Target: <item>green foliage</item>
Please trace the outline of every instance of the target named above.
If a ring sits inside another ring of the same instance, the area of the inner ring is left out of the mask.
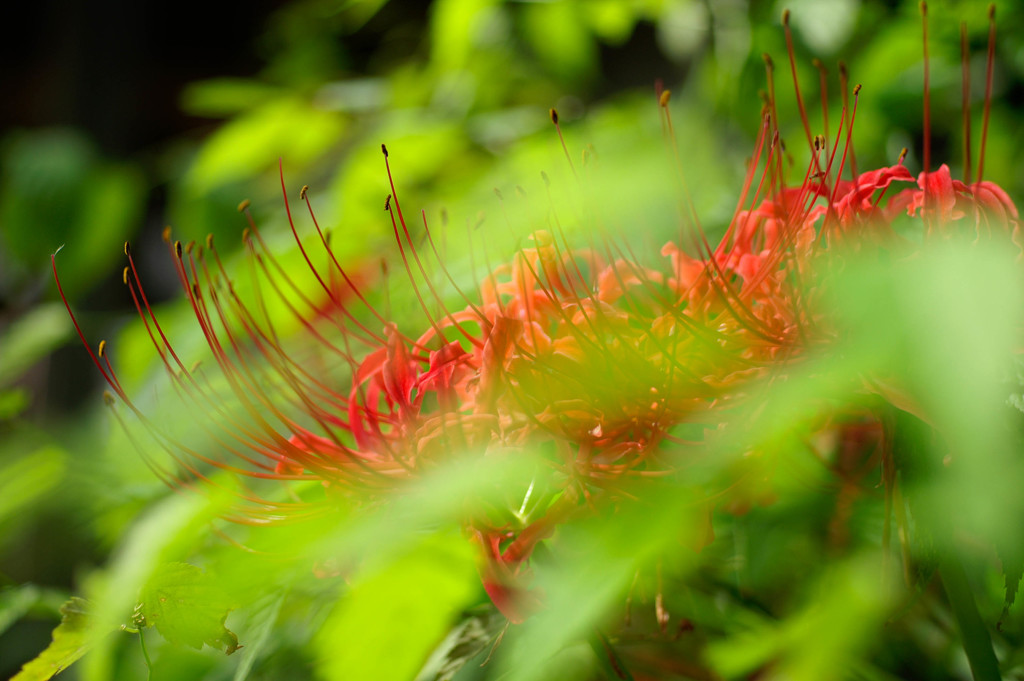
[[[435,536],[377,566],[371,561],[359,571],[314,639],[323,678],[333,681],[355,678],[369,678],[398,681],[413,678],[430,652],[444,637],[458,614],[477,595],[473,549],[457,534]]]
[[[111,266],[119,251],[110,245],[120,243],[138,226],[142,213],[145,188],[141,172],[136,167],[106,161],[81,134],[70,130],[54,129],[14,133],[5,140],[1,160],[3,172],[0,182],[0,236],[3,240],[5,270],[1,279],[6,288],[21,285],[23,278],[45,272],[50,254],[65,244],[73,244],[63,259],[69,281],[75,282],[72,292],[82,291]]]
[[[757,623],[709,647],[708,656],[715,669],[725,678],[746,678],[758,669],[771,664],[783,677],[797,679],[834,679],[853,678],[858,661],[870,643],[875,629],[883,624],[887,605],[885,596],[879,586],[878,559],[865,556],[851,563],[830,566],[820,577],[820,582],[807,592],[807,602],[781,622],[758,618]]]
[[[17,459],[0,466],[0,528],[18,513],[23,513],[29,505],[55,487],[65,475],[67,454],[62,450],[53,446],[46,446],[24,455]]]
[[[170,496],[147,462],[169,477],[182,474],[163,449],[179,441],[201,454],[227,446],[249,452],[252,440],[224,441],[216,426],[263,420],[232,401],[191,307],[180,301],[159,306],[157,315],[186,366],[203,359],[202,384],[218,401],[181,408],[145,325],[129,323],[107,349],[125,387],[155,428],[139,427],[123,406],[5,443],[0,462],[0,527],[39,515],[60,481],[75,493],[56,510],[117,549],[110,557],[69,557],[92,607],[72,598],[49,647],[16,678],[43,680],[93,649],[78,668],[85,681],[145,678],[135,636],[108,636],[135,614],[154,653],[154,677],[223,680],[290,678],[470,681],[486,679],[696,678],[880,679],[961,677],[970,663],[980,680],[1019,672],[1024,625],[1015,597],[1024,567],[1018,532],[1024,513],[1020,427],[1024,401],[1019,360],[1022,282],[1013,255],[960,241],[953,247],[884,263],[847,254],[825,273],[836,343],[787,375],[756,384],[733,429],[719,429],[696,416],[670,435],[709,443],[702,455],[681,456],[677,475],[639,481],[613,510],[570,518],[540,544],[529,576],[546,606],[522,624],[507,625],[481,588],[478,546],[455,530],[473,512],[509,507],[548,465],[541,447],[518,461],[489,456],[440,467],[383,503],[360,505],[328,485],[255,480],[243,489],[220,471],[197,465],[209,482]],[[451,275],[469,291],[482,280],[485,260],[501,263],[537,229],[559,227],[576,246],[607,238],[651,265],[689,219],[684,192],[711,236],[730,223],[758,126],[765,79],[761,51],[773,54],[788,183],[798,183],[807,159],[775,5],[689,2],[438,0],[424,17],[403,18],[395,1],[343,3],[309,0],[279,8],[265,35],[266,69],[257,76],[196,82],[181,97],[185,112],[219,120],[206,137],[182,139],[157,154],[157,181],[168,181],[169,220],[185,242],[212,233],[239,298],[273,322],[277,338],[324,384],[347,380],[352,369],[338,353],[324,357],[291,306],[306,311],[299,294],[274,294],[240,246],[246,220],[235,209],[245,197],[277,261],[304,293],[320,291],[285,223],[276,166],[281,159],[297,229],[319,268],[326,265],[297,188],[306,182],[319,223],[332,231],[332,249],[372,302],[413,335],[427,326],[399,262],[383,200],[391,193],[379,145],[387,143],[403,210],[420,245],[422,208]],[[76,131],[13,132],[5,139],[0,194],[1,288],[29,288],[57,247],[68,296],[79,299],[101,277],[117,274],[120,242],[141,228],[144,161],[112,162]],[[811,56],[828,60],[831,134],[838,128],[837,57],[846,58],[853,82],[863,83],[853,141],[860,169],[892,164],[905,144],[912,173],[920,170],[920,28],[914,7],[848,1],[791,4],[800,82],[813,132],[824,128]],[[985,50],[985,3],[932,4],[933,147],[960,173],[958,21],[965,18],[974,54]],[[2,330],[0,350],[0,436],[15,428],[37,396],[9,386],[71,335],[63,309],[51,298]],[[1024,178],[1013,168],[1019,114],[1008,97],[1021,83],[1020,36],[1001,36],[986,172],[1021,200]],[[899,456],[875,452],[854,480],[827,428],[885,410]],[[320,517],[269,527],[235,526],[237,499],[262,504],[312,503]],[[39,609],[38,586],[0,591],[0,634]],[[648,84],[660,76],[669,85],[683,184]],[[276,397],[287,380],[252,363],[253,385]],[[636,51],[635,36],[657,36],[631,75],[613,75]],[[559,106],[570,162],[546,120],[552,105]],[[980,135],[980,61],[974,61],[974,143]],[[446,300],[460,300],[432,264],[427,272]],[[1001,26],[1015,26],[1020,9],[1000,6]],[[86,327],[108,321],[85,313]]]
[[[73,597],[61,607],[61,624],[54,630],[52,642],[37,658],[23,666],[21,671],[10,681],[45,681],[62,671],[86,654],[90,647],[90,634],[89,607],[86,601],[77,597]]]
[[[19,586],[3,588],[0,592],[0,636],[22,617],[33,611],[41,611],[47,614],[60,615],[60,610],[67,598],[66,594],[62,594],[51,590],[42,589],[32,584],[24,584]]]
[[[55,303],[37,307],[6,329],[0,336],[0,347],[3,347],[3,353],[0,357],[0,387],[8,384],[41,359],[68,340],[72,332],[72,328],[63,305]]]
[[[241,115],[219,129],[207,139],[185,179],[186,184],[203,191],[209,191],[223,185],[265,173],[273,167],[275,160],[287,154],[290,162],[304,164],[331,147],[338,139],[343,129],[343,120],[337,116],[317,110],[308,102],[290,98],[277,98],[270,102],[249,108]]]
[[[198,649],[205,645],[222,649],[228,654],[235,652],[239,647],[237,636],[225,627],[224,623],[228,613],[233,607],[233,599],[226,594],[220,584],[200,568],[186,563],[166,563],[155,570],[140,593],[140,601],[133,618],[139,626],[154,626],[169,642],[187,645]]]
[[[247,638],[242,651],[239,655],[241,659],[233,676],[233,681],[243,681],[248,678],[251,671],[270,642],[277,624],[282,605],[286,596],[286,592],[270,592],[264,597],[259,599],[251,606],[250,625],[249,631],[252,638]]]

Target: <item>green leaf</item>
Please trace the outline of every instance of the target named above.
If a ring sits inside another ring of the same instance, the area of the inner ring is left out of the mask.
[[[995,548],[1001,564],[1005,584],[1003,613],[1001,617],[1000,624],[1015,601],[1021,580],[1024,575],[1024,550],[1019,541],[1013,541],[1005,537],[996,537]],[[1013,516],[1008,514],[1008,518],[1021,517],[1018,510]]]
[[[4,632],[38,602],[40,595],[38,586],[27,584],[14,588],[8,588],[0,591],[0,635]]]
[[[86,585],[87,591],[94,595],[96,629],[101,631],[106,627],[117,627],[129,616],[148,580],[163,564],[174,558],[193,554],[197,543],[212,519],[222,512],[231,503],[230,481],[220,478],[215,492],[205,496],[185,494],[172,495],[151,506],[127,533],[109,568],[95,575]],[[104,681],[114,677],[115,650],[106,640],[96,642],[96,647],[85,663],[82,676],[85,680]]]
[[[181,106],[184,112],[198,116],[215,117],[228,116],[246,111],[280,94],[280,90],[275,87],[255,80],[234,78],[215,78],[191,83],[185,87],[181,97]]]
[[[62,304],[56,303],[38,307],[21,318],[7,329],[0,338],[0,348],[4,348],[0,355],[0,386],[5,385],[16,379],[41,359],[66,340],[71,333],[72,327],[67,313]]]
[[[267,643],[276,622],[286,595],[285,590],[268,595],[257,602],[249,619],[251,639],[244,648],[239,665],[234,674],[233,681],[245,681],[249,674],[258,656]]]
[[[0,522],[22,511],[25,506],[55,486],[63,476],[66,463],[65,453],[61,449],[47,445],[0,468]]]
[[[940,567],[941,578],[962,639],[973,677],[977,681],[998,681],[1002,678],[990,635],[987,627],[979,612],[969,585],[967,577],[959,557],[950,554],[945,556]]]
[[[473,55],[475,44],[479,38],[490,12],[494,11],[495,0],[440,0],[431,6],[431,59],[443,72],[464,68]]]
[[[13,624],[29,613],[38,616],[58,616],[69,595],[61,590],[40,587],[34,584],[29,583],[18,586],[6,587],[0,590],[0,635],[7,631]]]
[[[64,243],[68,246],[61,258],[61,272],[66,293],[73,299],[90,282],[105,273],[109,265],[121,255],[117,246],[138,223],[144,209],[146,185],[142,172],[133,165],[109,163],[100,157],[93,143],[79,132],[61,129],[42,129],[14,134],[0,161],[4,169],[0,182],[0,233],[4,241],[4,262],[7,267],[0,278],[5,279],[45,272],[49,264],[49,255]]]
[[[324,153],[340,136],[344,128],[344,119],[336,114],[315,109],[310,103],[297,98],[286,98],[271,101],[240,116],[223,126],[203,145],[187,178],[188,185],[202,192],[267,171],[278,158],[287,158],[290,167],[306,163]]]
[[[436,649],[416,678],[416,681],[449,681],[470,661],[493,645],[496,638],[509,621],[492,607],[488,607],[480,612],[466,619],[456,626]]]
[[[229,655],[240,647],[236,636],[223,625],[228,613],[232,608],[231,600],[218,583],[207,573],[198,567],[184,563],[169,563],[159,567],[151,577],[142,592],[137,612],[144,626],[154,626],[170,642],[183,644],[199,649],[205,644],[222,649]]]
[[[707,659],[722,678],[746,678],[769,664],[779,678],[804,679],[847,678],[836,672],[856,663],[872,640],[872,634],[884,620],[888,603],[877,578],[880,562],[878,556],[866,555],[847,562],[830,566],[824,573],[802,607],[781,621],[758,617],[755,624],[731,637],[714,642],[708,649]]]
[[[579,79],[591,75],[597,62],[597,45],[585,22],[581,18],[576,3],[559,2],[530,4],[523,8],[525,33],[541,63],[566,79]]]
[[[61,624],[54,630],[51,643],[38,657],[24,665],[21,670],[11,681],[45,681],[65,669],[84,655],[90,647],[90,637],[87,636],[89,627],[88,604],[84,599],[73,597],[61,607]]]
[[[7,390],[0,390],[0,421],[13,419],[19,416],[29,405],[30,401],[28,393],[24,388],[14,388]]]
[[[397,559],[364,571],[328,618],[314,642],[319,653],[321,676],[328,681],[367,679],[403,681],[413,678],[449,627],[455,615],[480,592],[473,550],[462,537],[453,534],[432,537]]]

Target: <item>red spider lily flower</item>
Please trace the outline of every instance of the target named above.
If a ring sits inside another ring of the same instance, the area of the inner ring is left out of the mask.
[[[238,405],[224,406],[204,369],[186,368],[149,305],[128,246],[124,280],[174,389],[212,441],[214,451],[200,451],[154,424],[122,388],[104,346],[94,353],[75,320],[79,334],[112,392],[145,424],[172,464],[146,457],[170,485],[216,484],[209,472],[224,469],[244,481],[235,520],[260,523],[282,521],[327,509],[299,499],[284,501],[265,493],[265,481],[317,480],[331,493],[369,505],[382,503],[411,480],[458,457],[539,449],[545,453],[542,492],[526,491],[503,507],[482,509],[466,520],[467,532],[480,549],[482,584],[495,605],[514,623],[541,608],[542,597],[530,587],[530,556],[561,522],[631,495],[631,481],[679,473],[681,447],[700,448],[674,434],[683,423],[718,429],[748,397],[756,380],[781,373],[816,343],[832,340],[811,286],[817,265],[834,244],[871,245],[891,239],[890,223],[903,211],[924,222],[930,235],[962,220],[1019,237],[1018,210],[997,185],[979,180],[953,181],[946,166],[919,175],[916,189],[908,188],[881,202],[892,185],[915,180],[902,163],[857,174],[851,143],[859,86],[832,141],[811,134],[798,88],[797,97],[812,157],[800,185],[786,186],[768,61],[769,96],[762,125],[734,215],[718,243],[712,246],[698,222],[688,231],[689,243],[664,244],[657,265],[636,256],[627,242],[605,234],[596,246],[574,249],[559,226],[533,232],[531,244],[494,269],[469,292],[460,287],[440,256],[424,214],[420,247],[402,211],[386,150],[382,147],[391,192],[385,204],[407,279],[425,321],[414,333],[377,310],[363,292],[367,282],[342,268],[317,220],[305,186],[301,192],[323,252],[307,251],[291,213],[282,171],[281,184],[290,227],[318,291],[306,292],[275,258],[243,204],[249,225],[244,240],[261,283],[250,302],[237,292],[212,240],[196,245],[167,241],[175,269],[214,362]],[[289,350],[265,310],[264,294],[275,296],[332,368],[323,372]],[[773,496],[759,475],[720,502],[737,512]],[[428,274],[428,265],[450,285],[459,303],[441,294]],[[667,91],[658,93],[666,128],[674,141]]]
[[[734,389],[763,373],[775,349],[794,340],[793,312],[759,300],[779,283],[752,270],[739,251],[765,247],[741,228],[728,255],[693,258],[676,246],[665,246],[666,268],[642,266],[626,245],[607,239],[602,249],[572,249],[563,234],[540,231],[509,262],[494,269],[469,296],[449,276],[424,219],[423,233],[436,263],[463,300],[462,308],[448,307],[426,275],[424,255],[414,244],[392,181],[392,194],[386,204],[409,281],[427,321],[426,331],[411,337],[369,304],[356,279],[340,267],[310,207],[310,216],[327,255],[328,270],[315,266],[289,216],[296,241],[327,303],[302,291],[268,248],[245,206],[241,207],[250,223],[244,239],[263,281],[320,348],[340,360],[340,378],[317,372],[288,352],[265,313],[259,288],[256,303],[246,303],[236,290],[211,239],[199,246],[167,241],[180,280],[215,363],[238,402],[237,409],[221,406],[204,369],[186,368],[151,309],[128,247],[124,280],[172,384],[220,452],[199,451],[155,425],[123,389],[104,346],[91,355],[116,397],[138,416],[173,463],[169,466],[148,456],[156,472],[171,485],[214,484],[209,472],[218,468],[255,482],[243,485],[236,521],[273,522],[319,511],[300,500],[284,502],[264,496],[259,480],[321,480],[330,491],[372,503],[383,499],[420,474],[465,452],[513,451],[549,443],[548,490],[525,515],[514,512],[521,502],[471,519],[468,528],[481,547],[483,585],[497,606],[513,621],[522,621],[539,603],[527,586],[531,550],[567,517],[592,505],[629,496],[623,480],[673,474],[676,465],[663,446],[677,441],[670,431],[684,421],[718,423],[712,413],[743,397]],[[373,332],[366,317],[383,324],[382,333]],[[736,275],[746,279],[740,287],[730,282]],[[311,206],[305,187],[299,197]]]

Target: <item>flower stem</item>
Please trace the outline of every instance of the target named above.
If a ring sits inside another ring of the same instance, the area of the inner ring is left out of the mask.
[[[153,668],[144,639],[143,627],[140,627],[138,631],[139,639],[147,669],[147,681],[151,681],[152,677]]]

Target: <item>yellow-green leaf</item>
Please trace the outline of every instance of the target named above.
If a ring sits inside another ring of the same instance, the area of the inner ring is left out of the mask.
[[[205,644],[222,649],[229,655],[239,648],[237,637],[225,627],[224,622],[232,606],[231,600],[220,585],[207,573],[192,564],[174,562],[160,566],[154,573],[141,593],[140,604],[137,612],[145,626],[154,626],[170,642],[183,644],[199,649]]]
[[[45,681],[65,669],[84,655],[88,650],[90,640],[87,636],[88,630],[88,603],[79,597],[73,597],[61,607],[61,624],[53,631],[51,644],[37,657],[23,666],[21,670],[11,681]]]

